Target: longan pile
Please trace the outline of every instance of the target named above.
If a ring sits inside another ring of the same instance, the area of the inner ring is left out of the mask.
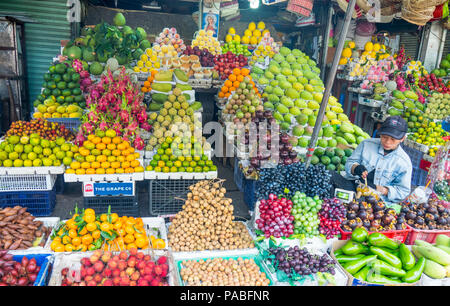
[[[259,267],[253,259],[244,259],[240,257],[237,259],[230,258],[230,259],[217,258],[195,261],[197,260],[186,260],[182,262],[182,266],[180,273],[182,279],[186,285],[191,286],[268,286],[270,282],[265,273],[261,271]]]
[[[177,213],[169,227],[169,245],[175,252],[186,251],[221,250],[227,250],[249,248],[253,248],[254,244],[252,238],[243,224],[234,222],[232,199],[225,197],[226,189],[222,187],[223,180],[203,180],[189,187],[190,191],[184,204],[181,211]]]

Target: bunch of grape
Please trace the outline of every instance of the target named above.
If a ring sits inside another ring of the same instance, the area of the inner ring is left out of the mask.
[[[293,205],[292,214],[294,217],[294,234],[303,234],[308,238],[320,235],[318,227],[320,223],[318,217],[318,212],[320,211],[322,202],[318,196],[314,196],[314,198],[308,197],[303,193],[297,191],[292,198]]]
[[[320,222],[319,229],[320,234],[326,235],[326,239],[330,239],[339,234],[339,228],[342,221],[345,217],[346,213],[346,209],[341,200],[336,198],[332,199],[324,199],[321,210],[319,212],[319,218]]]
[[[306,248],[301,249],[297,246],[287,249],[287,250],[281,247],[271,248],[268,251],[276,257],[271,259],[271,263],[280,270],[285,272],[290,278],[294,272],[300,275],[310,275],[318,272],[329,273],[333,275],[335,274],[335,264],[334,260],[325,254],[321,255],[314,255],[309,253]]]
[[[264,231],[264,236],[268,238],[273,235],[276,238],[284,237],[288,237],[293,234],[294,227],[292,221],[293,223],[294,218],[291,214],[292,205],[293,205],[292,201],[285,198],[277,198],[277,196],[271,193],[268,200],[261,200],[259,207],[260,214],[260,218],[255,221],[257,225],[260,230]]]
[[[271,168],[264,168],[260,170],[260,177],[256,194],[257,199],[267,199],[271,193],[278,194],[284,194],[286,189],[293,191],[299,191],[304,193],[308,196],[312,197],[317,195],[321,198],[327,198],[331,197],[330,183],[331,175],[324,165],[311,165],[306,169],[305,164],[300,162],[287,165],[281,165]]]

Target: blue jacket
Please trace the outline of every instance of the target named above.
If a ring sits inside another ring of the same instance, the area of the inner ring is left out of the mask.
[[[410,193],[411,187],[412,165],[410,158],[400,146],[389,154],[384,155],[384,150],[381,144],[381,139],[375,139],[367,139],[360,143],[351,156],[347,159],[345,167],[346,175],[346,179],[359,179],[351,174],[351,169],[354,164],[360,164],[364,166],[369,173],[375,169],[374,184],[388,188],[389,191],[387,196],[382,196],[382,200],[388,203],[398,203],[405,199]]]

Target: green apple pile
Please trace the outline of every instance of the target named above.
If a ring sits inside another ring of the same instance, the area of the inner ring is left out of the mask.
[[[245,45],[243,45],[239,42],[235,41],[231,41],[226,43],[222,46],[222,53],[225,53],[229,51],[236,55],[243,55],[247,57],[251,56],[252,53],[249,51],[247,46]]]
[[[76,146],[66,141],[62,136],[53,141],[42,138],[37,134],[32,134],[29,136],[21,136],[21,137],[14,135],[7,137],[0,145],[0,166],[7,167],[41,167],[60,166],[61,164],[68,165],[72,162],[73,155],[77,148]]]
[[[324,85],[319,75],[320,71],[315,62],[304,53],[297,49],[291,50],[282,46],[279,53],[274,55],[267,69],[253,69],[252,73],[256,74],[257,83],[265,87],[262,96],[266,102],[264,104],[264,109],[273,111],[274,117],[280,125],[281,130],[289,133],[298,138],[297,147],[306,148],[310,140],[323,96]],[[344,113],[341,105],[335,97],[331,96],[328,102],[322,128],[319,132],[317,147],[324,148],[334,148],[338,145],[355,148],[362,140],[371,137],[358,127],[352,124]]]

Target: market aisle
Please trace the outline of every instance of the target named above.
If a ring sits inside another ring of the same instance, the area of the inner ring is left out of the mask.
[[[82,183],[66,183],[64,186],[64,190],[63,194],[57,194],[57,203],[52,215],[52,216],[59,217],[62,219],[68,219],[74,211],[76,205],[81,208],[83,207]],[[244,196],[242,192],[238,190],[233,178],[234,177],[233,168],[229,166],[225,167],[218,160],[214,160],[214,164],[218,166],[218,177],[225,179],[225,187],[227,190],[227,197],[232,198],[235,209],[235,216],[247,219],[250,218],[247,205],[244,202]],[[136,184],[138,192],[139,206],[140,217],[146,217],[150,216],[149,209],[148,181],[141,181]]]

